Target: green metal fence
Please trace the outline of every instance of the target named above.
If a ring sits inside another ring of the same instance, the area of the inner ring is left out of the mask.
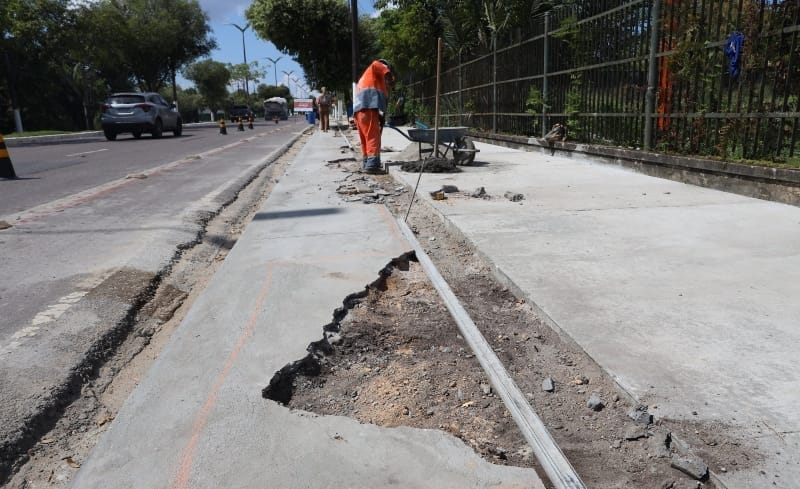
[[[638,0],[626,1],[594,0],[555,10],[531,20],[525,31],[516,33],[514,42],[497,42],[497,48],[464,61],[444,61],[441,80],[440,125],[466,125],[485,131],[518,135],[541,136],[556,122],[566,123],[572,141],[620,146],[710,157],[800,162],[798,142],[800,128],[800,0]],[[410,83],[408,97],[423,117],[431,118],[435,100],[435,79]]]

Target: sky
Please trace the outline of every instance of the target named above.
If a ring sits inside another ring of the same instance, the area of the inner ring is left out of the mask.
[[[248,63],[259,62],[259,69],[267,71],[266,76],[258,82],[273,85],[277,84],[287,86],[295,97],[307,96],[308,92],[304,89],[307,85],[302,68],[289,56],[281,52],[270,42],[258,38],[250,27],[244,31],[244,53],[242,43],[242,32],[232,24],[236,24],[243,28],[248,23],[243,14],[252,2],[248,0],[199,0],[200,7],[208,14],[210,28],[218,46],[210,55],[211,59],[224,63],[238,64],[243,62],[245,52]],[[372,0],[357,0],[359,15],[373,12]],[[177,84],[184,87],[192,86],[192,82],[180,77]],[[266,58],[279,59],[276,65]],[[320,87],[306,87],[312,91]],[[289,78],[297,78],[298,84]],[[290,77],[284,72],[291,73]],[[251,82],[250,89],[254,86]]]

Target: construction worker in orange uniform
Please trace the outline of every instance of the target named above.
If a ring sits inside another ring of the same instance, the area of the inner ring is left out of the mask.
[[[372,62],[362,75],[357,84],[354,103],[354,117],[360,138],[363,160],[363,170],[368,173],[382,173],[383,169],[380,159],[381,133],[384,122],[388,104],[389,90],[395,84],[396,76],[390,64],[386,60],[380,59]]]

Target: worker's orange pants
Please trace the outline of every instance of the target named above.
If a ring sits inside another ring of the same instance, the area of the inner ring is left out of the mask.
[[[378,109],[366,109],[358,111],[353,115],[357,126],[361,143],[362,155],[366,157],[380,156],[381,135],[381,127]]]

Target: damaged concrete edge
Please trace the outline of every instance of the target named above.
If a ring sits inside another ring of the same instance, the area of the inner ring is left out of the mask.
[[[240,193],[302,137],[307,133],[306,129],[275,150],[241,176],[222,186],[207,205],[187,211],[182,220],[193,227],[191,238],[177,244],[174,253],[153,275],[151,279],[131,298],[130,302],[119,318],[89,345],[81,361],[71,369],[53,389],[36,404],[35,410],[24,420],[24,424],[12,430],[15,435],[0,441],[0,485],[4,484],[13,473],[16,466],[25,461],[29,450],[35,446],[39,439],[51,430],[69,405],[80,397],[82,388],[88,381],[96,376],[102,366],[113,356],[135,328],[138,314],[155,296],[159,288],[171,272],[174,266],[187,251],[202,243],[206,235],[208,223],[236,200]]]
[[[370,290],[385,290],[386,281],[395,269],[408,270],[410,261],[417,261],[416,255],[412,250],[394,258],[378,272],[378,279],[365,286],[363,290],[349,294],[344,299],[342,305],[334,310],[332,317],[332,321],[323,326],[322,331],[323,335],[321,339],[310,343],[307,347],[307,355],[300,359],[287,364],[274,374],[266,387],[262,391],[262,397],[285,405],[289,403],[293,395],[295,377],[299,375],[316,376],[321,373],[321,363],[323,358],[333,353],[333,345],[338,342],[341,329],[341,323],[352,309],[368,295]]]

